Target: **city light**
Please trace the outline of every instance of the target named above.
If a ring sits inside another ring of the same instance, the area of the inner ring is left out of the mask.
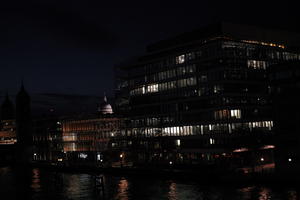
[[[264,158],[259,159],[263,162],[264,160]]]

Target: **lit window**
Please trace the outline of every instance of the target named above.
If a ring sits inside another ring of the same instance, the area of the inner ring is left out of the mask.
[[[247,63],[248,68],[259,69],[266,69],[267,65],[266,61],[250,60],[248,60]]]
[[[230,116],[234,118],[240,119],[241,117],[241,110],[237,109],[233,110],[230,110]]]
[[[210,137],[209,142],[211,145],[216,143],[215,142],[215,141],[212,137],[211,139]]]
[[[178,139],[176,140],[175,141],[175,145],[178,147],[180,147],[181,143],[182,142]]]
[[[149,93],[158,92],[158,84],[151,84],[153,85],[148,85],[147,88],[147,92]]]
[[[179,55],[181,56],[177,56],[176,59],[176,64],[181,64],[185,62],[185,55]]]
[[[222,91],[222,87],[219,85],[214,85],[213,89],[215,94],[221,92]]]
[[[80,153],[79,156],[79,158],[83,158],[83,159],[87,158],[88,155],[84,153]]]

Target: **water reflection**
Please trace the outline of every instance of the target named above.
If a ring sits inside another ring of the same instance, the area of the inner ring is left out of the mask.
[[[198,182],[162,179],[155,177],[151,178],[139,177],[121,177],[109,175],[100,175],[76,174],[53,172],[38,169],[22,170],[18,170],[10,168],[0,168],[0,185],[1,199],[9,199],[13,200],[17,199],[48,200],[105,200],[173,200],[217,200],[221,199],[238,200],[295,200],[299,199],[299,188],[293,188],[281,186],[268,186],[252,185],[248,186],[220,185],[207,185],[203,183],[205,179]],[[97,193],[98,189],[96,186],[97,177],[103,177],[104,186],[99,188],[102,191]]]
[[[40,181],[40,170],[36,168],[32,170],[32,182],[31,187],[34,193],[35,192],[40,192],[40,186],[41,188]]]
[[[118,186],[118,190],[116,195],[114,199],[117,200],[129,200],[128,193],[129,185],[128,181],[124,178],[123,178],[119,181]]]
[[[171,183],[169,187],[170,191],[168,193],[168,199],[171,200],[178,200],[178,197],[176,189],[176,183],[172,182]]]
[[[261,191],[259,192],[259,196],[258,200],[267,200],[271,199],[271,190],[267,188],[261,188]]]

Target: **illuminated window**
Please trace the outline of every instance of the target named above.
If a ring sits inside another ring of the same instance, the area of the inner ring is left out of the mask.
[[[230,116],[233,118],[241,119],[239,118],[241,118],[241,110],[237,109],[233,110],[230,110]]]
[[[176,140],[175,141],[175,145],[178,147],[180,147],[181,143],[182,142],[178,139]]]
[[[250,60],[248,60],[247,63],[248,68],[257,69],[266,69],[267,65],[266,61]]]
[[[216,143],[215,142],[215,141],[212,137],[211,139],[210,137],[209,142],[211,145]]]
[[[130,95],[132,96],[137,95],[145,94],[145,86],[144,86],[137,88],[130,91]]]
[[[88,156],[88,155],[84,153],[80,153],[79,155],[79,159],[80,158],[86,159]]]
[[[177,56],[176,59],[176,64],[181,64],[185,62],[185,55],[183,54],[184,55]]]
[[[153,85],[148,85],[147,88],[147,92],[149,93],[158,92],[158,84],[151,84]]]
[[[219,85],[214,85],[213,90],[215,94],[220,93],[222,91],[222,87]]]

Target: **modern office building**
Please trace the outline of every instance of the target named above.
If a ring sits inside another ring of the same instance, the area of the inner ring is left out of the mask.
[[[276,145],[275,154],[276,171],[277,171],[281,174],[290,174],[293,176],[297,176],[300,172],[299,168],[300,166],[300,137],[299,133],[300,129],[300,95],[299,97],[300,89],[300,62],[289,62],[291,63],[278,64],[269,69],[269,73],[270,81],[272,89],[272,108],[274,124],[274,131],[276,136],[275,145]]]
[[[220,165],[224,168],[240,168],[245,172],[253,171],[274,167],[273,156],[274,143],[273,132],[273,121],[271,111],[270,92],[271,88],[268,80],[267,69],[273,65],[282,62],[300,60],[299,48],[300,44],[300,35],[283,31],[270,30],[251,26],[238,25],[227,23],[219,23],[147,46],[147,53],[131,62],[116,66],[116,78],[117,82],[116,95],[117,112],[123,113],[129,120],[127,124],[128,129],[126,140],[130,142],[132,150],[127,150],[135,163],[182,165],[196,165],[207,166]],[[120,149],[125,148],[123,139],[120,139]]]

